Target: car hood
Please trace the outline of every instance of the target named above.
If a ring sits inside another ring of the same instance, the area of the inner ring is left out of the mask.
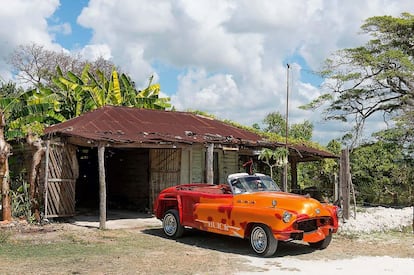
[[[282,192],[257,192],[255,193],[247,193],[238,195],[234,197],[236,204],[248,204],[255,207],[262,208],[268,208],[283,209],[298,214],[298,215],[305,214],[310,217],[319,216],[330,216],[329,210],[322,204],[318,201],[312,198],[305,196],[294,194]]]

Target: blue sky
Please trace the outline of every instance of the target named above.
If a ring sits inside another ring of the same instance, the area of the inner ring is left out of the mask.
[[[88,59],[93,59],[99,56],[109,59],[130,75],[140,88],[146,85],[150,75],[154,75],[164,94],[170,96],[173,104],[179,110],[197,109],[212,114],[221,119],[229,119],[245,125],[259,124],[268,113],[277,111],[284,114],[286,106],[286,63],[291,64],[290,77],[289,122],[298,123],[308,120],[314,124],[314,140],[325,144],[331,139],[340,137],[351,125],[323,121],[323,110],[305,111],[297,108],[324,93],[323,86],[324,80],[314,75],[313,71],[320,69],[323,61],[338,49],[362,45],[368,39],[359,33],[360,26],[367,17],[389,14],[397,17],[402,12],[414,12],[411,0],[373,0],[369,1],[311,0],[189,0],[172,1],[124,0],[115,1],[101,0],[14,0],[3,4],[0,13],[0,24],[8,27],[0,29],[0,79],[7,80],[14,77],[4,59],[19,45],[36,43],[57,51],[62,50],[81,55]],[[367,132],[379,131],[385,125],[377,120],[367,123]]]
[[[88,5],[88,0],[61,0],[59,6],[51,17],[47,18],[49,25],[53,25],[59,23],[69,22],[71,27],[71,34],[65,34],[60,32],[56,33],[55,41],[63,47],[70,50],[75,50],[80,48],[88,44],[92,36],[92,29],[85,28],[79,25],[76,21],[78,16],[81,12],[84,7]]]

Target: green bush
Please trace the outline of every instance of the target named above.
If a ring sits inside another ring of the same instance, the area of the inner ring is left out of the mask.
[[[25,217],[29,223],[34,222],[34,217],[31,210],[31,206],[29,190],[29,184],[20,177],[15,180],[14,185],[16,190],[10,190],[11,199],[12,215],[14,217]]]

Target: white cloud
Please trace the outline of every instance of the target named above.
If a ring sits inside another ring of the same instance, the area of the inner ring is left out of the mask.
[[[111,51],[110,47],[108,45],[104,44],[91,44],[83,47],[79,52],[82,57],[88,60],[97,60],[98,58],[102,58],[108,60],[112,59]]]
[[[14,49],[19,45],[33,43],[37,43],[43,45],[48,48],[53,49],[60,50],[60,47],[52,42],[52,37],[48,32],[47,18],[52,15],[59,5],[59,0],[34,0],[32,1],[18,0],[8,1],[6,3],[2,3],[0,11],[0,35],[0,80],[5,81],[13,80],[13,75],[10,71],[11,69],[7,63],[7,59]]]
[[[72,33],[72,29],[70,24],[66,22],[65,23],[54,25],[53,25],[48,28],[49,32],[54,33],[60,33],[64,35],[70,35]]]
[[[33,42],[52,47],[51,37],[49,33],[46,18],[50,17],[57,8],[59,4],[59,0],[34,0],[32,1],[16,0],[1,4],[3,5],[0,11],[0,25],[3,26],[0,30],[0,47],[9,51],[14,47],[21,44]]]

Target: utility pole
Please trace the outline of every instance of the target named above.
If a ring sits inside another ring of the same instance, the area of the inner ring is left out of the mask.
[[[285,135],[286,133],[285,140],[285,147],[287,153],[288,151],[288,124],[289,104],[289,74],[290,66],[289,64],[285,64],[287,65],[287,80],[286,103],[286,118]],[[285,163],[284,168],[284,176],[283,189],[286,193],[288,190],[288,186],[287,188],[288,182],[288,163]]]

